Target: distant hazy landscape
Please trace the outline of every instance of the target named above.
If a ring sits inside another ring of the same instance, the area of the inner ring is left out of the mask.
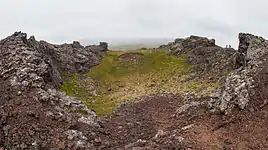
[[[81,44],[84,45],[97,44],[100,42],[98,41],[103,41],[109,43],[109,49],[112,50],[134,50],[144,48],[154,48],[164,44],[166,44],[171,41],[173,41],[174,38],[109,38],[103,38],[93,39],[87,38],[89,39],[84,39],[80,40]]]

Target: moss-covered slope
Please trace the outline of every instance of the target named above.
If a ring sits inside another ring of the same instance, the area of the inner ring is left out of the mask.
[[[86,74],[80,75],[81,74],[68,75],[64,75],[65,81],[61,89],[69,95],[77,97],[83,100],[91,108],[95,110],[98,115],[106,115],[110,113],[122,103],[133,101],[139,97],[154,94],[161,94],[165,93],[172,94],[193,94],[197,95],[199,94],[204,96],[209,94],[211,90],[218,86],[217,82],[210,83],[193,77],[194,73],[192,70],[192,65],[188,64],[187,61],[188,53],[178,58],[174,56],[168,56],[165,51],[142,50],[135,50],[137,51],[119,52],[109,52],[103,59],[101,64],[93,68]]]

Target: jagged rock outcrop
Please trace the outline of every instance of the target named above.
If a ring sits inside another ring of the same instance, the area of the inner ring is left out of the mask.
[[[90,111],[82,102],[57,90],[61,84],[62,80],[60,76],[59,69],[64,69],[71,72],[82,72],[88,70],[93,66],[97,64],[100,58],[96,59],[104,54],[107,49],[107,45],[96,46],[85,48],[76,42],[69,45],[56,46],[43,41],[38,42],[32,37],[28,39],[26,33],[17,32],[12,35],[0,41],[0,123],[0,149],[3,147],[7,149],[36,149],[63,148],[76,149],[81,148],[88,149],[92,148],[91,135],[95,134],[92,129],[100,127],[100,122],[97,118],[94,112]],[[99,52],[96,51],[98,48]]]
[[[35,49],[51,57],[54,62],[53,62],[58,68],[61,71],[72,73],[84,73],[88,72],[90,68],[99,64],[102,57],[104,56],[108,49],[108,47],[107,43],[101,42],[100,45],[92,45],[84,47],[77,41],[75,41],[71,44],[53,45],[48,43],[44,41],[37,42],[34,38],[35,37],[31,37],[29,40],[29,45],[33,47]]]
[[[192,50],[193,49],[200,47],[206,47],[217,46],[215,45],[215,41],[214,39],[210,39],[203,37],[195,36],[191,36],[185,39],[181,38],[175,40],[174,42],[170,43],[169,42],[171,53],[178,56],[186,53]]]
[[[168,48],[170,52],[170,54],[175,55],[179,57],[182,56],[187,57],[189,63],[192,64],[195,70],[196,71],[202,74],[214,74],[216,78],[219,78],[223,76],[229,72],[235,69],[236,65],[236,59],[237,55],[235,50],[231,48],[223,48],[215,44],[215,40],[213,39],[209,39],[205,37],[194,36],[190,36],[190,37],[184,39],[182,38],[177,39],[173,42],[165,46],[163,44],[159,49],[163,48],[167,49]]]
[[[60,69],[72,73],[84,73],[88,72],[90,68],[99,64],[101,59],[107,50],[107,44],[102,43],[101,42],[99,46],[95,45],[89,46],[83,47],[85,46],[81,46],[79,42],[75,42],[72,44],[66,44],[55,46],[55,59]]]
[[[237,107],[241,109],[245,109],[248,105],[256,92],[256,86],[258,86],[258,82],[255,81],[255,77],[262,71],[265,66],[268,55],[268,41],[261,37],[255,36],[250,34],[240,33],[239,36],[239,48],[237,54],[238,56],[236,62],[241,65],[238,69],[231,73],[226,77],[224,85],[213,95],[210,103],[211,107],[217,110],[217,109],[227,114],[231,112],[233,108]]]
[[[215,46],[211,47],[202,47],[196,48],[191,50],[188,55],[188,59],[189,63],[193,64],[195,71],[200,72],[204,74],[213,74],[216,76],[215,77],[219,78],[231,71],[234,70],[235,66],[235,62],[236,58],[234,49],[230,49],[222,48],[218,46]]]

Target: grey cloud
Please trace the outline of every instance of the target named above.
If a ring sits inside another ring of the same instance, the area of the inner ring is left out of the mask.
[[[266,8],[268,1],[262,0],[168,0],[74,0],[0,0],[0,20],[1,24],[0,33],[0,37],[3,38],[8,35],[17,30],[21,30],[31,35],[36,35],[38,39],[43,39],[57,43],[80,39],[91,38],[131,38],[129,37],[142,38],[150,37],[155,38],[166,38],[183,37],[195,34],[215,38],[220,45],[231,44],[235,47],[237,46],[237,34],[240,32],[251,32],[266,37],[268,36],[268,29],[267,31],[268,22],[266,18],[268,11]]]

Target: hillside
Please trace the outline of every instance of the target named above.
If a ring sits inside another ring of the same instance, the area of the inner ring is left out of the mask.
[[[0,91],[0,149],[48,149],[52,148],[71,149],[127,149],[131,150],[144,149],[181,149],[185,150],[250,149],[268,149],[268,130],[267,83],[267,52],[268,42],[261,37],[243,33],[239,34],[239,49],[223,48],[215,44],[215,40],[197,36],[191,36],[187,38],[181,38],[155,49],[120,51],[109,51],[107,43],[101,43],[97,45],[82,46],[78,41],[71,44],[55,45],[42,41],[38,41],[33,37],[28,38],[25,33],[17,32],[0,42]]]

